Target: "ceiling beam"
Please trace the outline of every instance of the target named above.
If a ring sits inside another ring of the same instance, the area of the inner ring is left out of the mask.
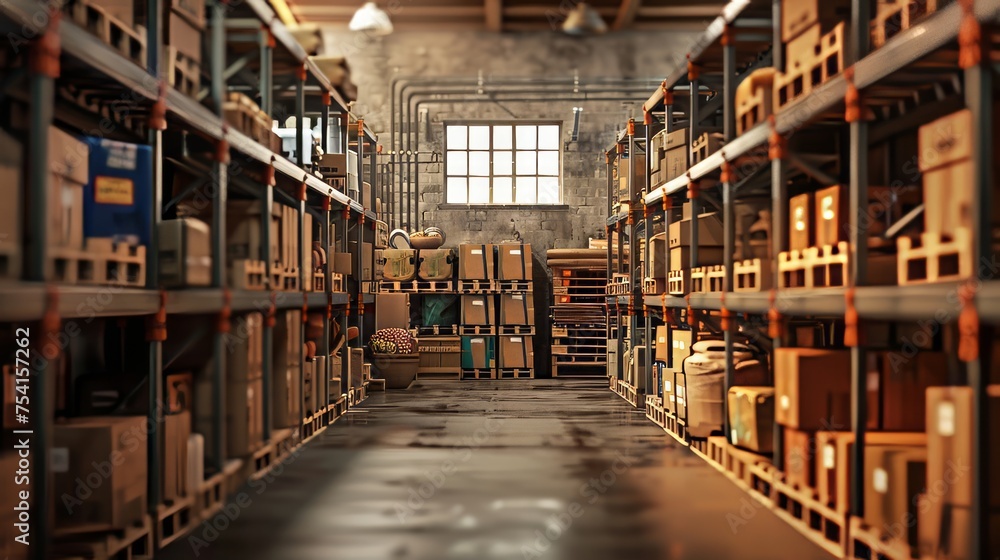
[[[546,21],[551,16],[565,18],[566,14],[560,10],[558,4],[550,7],[535,5],[509,6],[503,8],[503,16],[513,18],[541,18]],[[597,13],[606,18],[615,16],[617,11],[615,7],[605,7],[591,6]]]
[[[503,28],[503,4],[502,0],[485,0],[484,9],[485,7],[485,23],[488,30],[495,32],[500,32]]]
[[[635,20],[641,4],[641,0],[622,0],[617,14],[612,26],[612,30],[618,31],[627,27]]]
[[[716,5],[684,6],[644,6],[639,8],[638,15],[641,18],[699,18],[697,17],[713,18],[719,15],[723,7],[722,3]]]

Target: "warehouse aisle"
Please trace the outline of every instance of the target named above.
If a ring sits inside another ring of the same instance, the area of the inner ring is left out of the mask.
[[[268,482],[250,487],[212,522],[218,531],[205,525],[167,550],[165,558],[339,560],[551,559],[555,560],[668,559],[827,559],[831,557],[756,503],[719,473],[689,453],[597,381],[535,381],[531,382],[417,383],[405,392],[377,393],[296,455]]]

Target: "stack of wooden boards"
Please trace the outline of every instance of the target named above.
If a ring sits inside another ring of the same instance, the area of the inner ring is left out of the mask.
[[[547,263],[552,275],[551,333],[552,339],[552,377],[583,376],[604,376],[607,372],[607,318],[605,300],[607,277],[606,249],[552,249],[547,252]]]

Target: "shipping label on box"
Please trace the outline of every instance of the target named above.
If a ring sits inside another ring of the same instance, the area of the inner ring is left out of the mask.
[[[494,246],[487,244],[482,245],[466,244],[460,245],[459,268],[459,278],[468,280],[485,279],[494,279]]]
[[[489,326],[494,324],[496,318],[495,309],[495,300],[493,295],[470,295],[466,294],[461,296],[462,320],[462,325],[472,325]]]
[[[534,306],[532,292],[523,292],[521,293],[506,293],[500,295],[500,323],[503,325],[534,325]]]

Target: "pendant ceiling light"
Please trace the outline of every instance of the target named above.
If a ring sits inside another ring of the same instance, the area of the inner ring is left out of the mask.
[[[562,26],[562,31],[568,34],[580,36],[605,33],[607,30],[607,25],[600,16],[590,5],[585,2],[579,2],[568,15]]]
[[[353,31],[367,32],[376,35],[387,35],[393,32],[393,25],[387,13],[381,9],[373,2],[365,2],[354,14],[349,24],[349,29]]]

